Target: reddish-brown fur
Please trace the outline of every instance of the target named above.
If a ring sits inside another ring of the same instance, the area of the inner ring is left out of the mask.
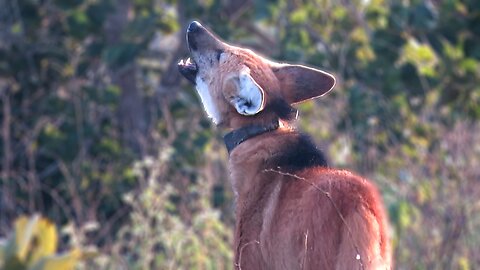
[[[296,170],[286,167],[278,167],[275,160],[285,154],[286,150],[298,140],[298,134],[288,121],[281,121],[282,126],[278,129],[250,138],[236,147],[230,154],[229,163],[232,185],[236,195],[236,222],[234,244],[236,269],[283,269],[287,270],[302,269],[391,269],[391,255],[386,214],[379,193],[372,183],[347,171],[318,166],[312,166]],[[227,100],[238,91],[229,82],[247,65],[253,78],[264,91],[266,104],[277,98],[281,98],[292,104],[321,95],[330,90],[334,83],[333,77],[301,68],[282,69],[283,65],[271,62],[248,50],[227,45],[203,28],[195,33],[189,33],[189,44],[195,38],[195,49],[192,54],[198,68],[196,76],[204,80],[222,118],[218,125],[234,129],[253,124],[264,124],[279,120],[275,112],[265,109],[254,115],[247,116],[238,114]],[[224,62],[208,65],[200,64],[204,56],[220,49],[227,55]]]
[[[237,199],[235,244],[236,264],[241,269],[363,269],[380,269],[390,269],[390,250],[385,213],[377,190],[370,182],[347,171],[323,168],[313,168],[293,173],[277,168],[272,168],[265,162],[274,156],[278,146],[286,145],[293,134],[288,130],[278,130],[248,140],[238,146],[231,154],[229,162],[233,186],[238,193]]]

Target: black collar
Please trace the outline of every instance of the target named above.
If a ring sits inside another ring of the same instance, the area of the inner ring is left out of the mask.
[[[279,128],[279,123],[280,122],[276,121],[268,125],[251,125],[234,130],[228,133],[224,137],[224,142],[227,148],[229,155],[232,150],[243,142],[251,138],[267,132],[275,130]]]

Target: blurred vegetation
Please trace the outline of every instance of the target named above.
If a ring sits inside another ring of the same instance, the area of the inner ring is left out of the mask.
[[[74,269],[81,259],[85,259],[88,256],[93,256],[95,252],[84,252],[79,249],[73,249],[63,254],[55,254],[58,242],[58,235],[56,230],[56,226],[46,219],[42,218],[38,215],[35,215],[30,218],[23,216],[19,217],[15,222],[14,232],[7,241],[0,243],[0,265],[1,269],[18,270],[65,270]]]
[[[191,19],[198,19],[230,42],[252,48],[262,54],[280,61],[298,62],[323,68],[336,74],[339,84],[327,97],[300,105],[299,127],[311,134],[327,154],[333,166],[350,169],[370,178],[379,186],[389,211],[395,252],[396,269],[479,269],[480,263],[480,95],[480,2],[473,0],[404,0],[322,0],[308,1],[286,0],[239,1],[129,0],[0,0],[0,237],[7,237],[16,227],[14,219],[24,214],[40,213],[59,226],[59,251],[93,245],[98,247],[100,255],[79,265],[77,269],[232,269],[230,247],[233,223],[233,199],[226,166],[227,155],[220,139],[222,131],[214,128],[206,118],[193,89],[177,72],[176,62],[188,54],[184,41],[184,29]]]

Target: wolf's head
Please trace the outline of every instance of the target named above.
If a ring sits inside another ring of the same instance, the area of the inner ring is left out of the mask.
[[[222,41],[200,24],[194,20],[188,27],[186,36],[191,58],[179,62],[178,66],[181,73],[195,85],[207,113],[217,125],[234,128],[251,123],[256,124],[270,122],[279,118],[289,118],[288,112],[293,110],[290,105],[323,95],[331,90],[335,84],[335,80],[333,76],[325,72],[304,66],[275,63],[256,54],[250,50],[233,46]]]

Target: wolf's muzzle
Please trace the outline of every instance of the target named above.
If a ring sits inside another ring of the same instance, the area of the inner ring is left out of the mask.
[[[196,21],[194,21],[190,23],[187,29],[186,38],[189,49],[194,51],[197,50],[198,46],[198,42],[197,37],[202,30],[203,29],[204,29],[202,25],[198,22]]]

